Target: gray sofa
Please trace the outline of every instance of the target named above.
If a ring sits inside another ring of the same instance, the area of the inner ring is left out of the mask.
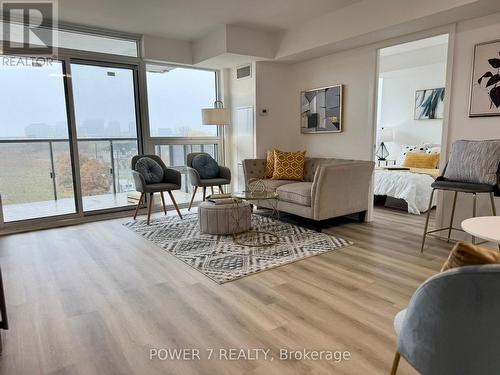
[[[304,181],[277,180],[265,179],[266,159],[246,159],[242,161],[247,191],[251,188],[253,183],[252,179],[262,179],[267,191],[275,191],[279,194],[278,210],[318,221],[356,213],[360,213],[360,218],[364,220],[368,209],[370,189],[374,167],[374,162],[364,161],[322,158],[306,158],[304,170]],[[259,203],[262,207],[271,208],[269,203],[263,201]]]

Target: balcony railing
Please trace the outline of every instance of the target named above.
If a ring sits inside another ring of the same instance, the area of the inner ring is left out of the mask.
[[[0,196],[2,203],[5,222],[72,213],[76,211],[75,200],[73,170],[71,162],[70,140],[64,138],[33,138],[29,139],[0,139]],[[83,138],[78,140],[79,164],[76,169],[79,173],[84,211],[114,208],[135,205],[138,200],[130,168],[130,159],[137,154],[137,138],[112,138]],[[155,151],[169,167],[179,170],[182,174],[182,183],[181,190],[175,192],[177,202],[181,205],[190,201],[192,190],[186,172],[185,162],[187,154],[191,152],[207,152],[217,159],[218,143],[204,144],[164,144],[155,146]],[[196,200],[201,199],[197,194]]]
[[[11,160],[11,164],[17,161],[26,164],[30,162],[30,157],[38,162],[31,163],[31,168],[44,167],[48,167],[47,172],[30,170],[31,174],[36,173],[39,177],[46,173],[51,180],[51,195],[54,200],[58,200],[62,196],[67,195],[68,184],[72,184],[73,179],[70,158],[69,140],[62,138],[32,138],[30,139],[0,139],[0,155],[3,160]],[[83,138],[78,140],[79,147],[80,167],[84,166],[81,161],[93,159],[101,162],[101,167],[106,166],[112,178],[108,192],[102,185],[100,194],[111,193],[115,194],[133,190],[133,183],[130,171],[130,158],[137,153],[137,138]],[[23,176],[1,176],[4,171],[0,170],[0,179],[4,181],[0,183],[0,195],[3,191],[3,204],[14,203],[26,203],[30,200],[35,201],[37,193],[35,188],[33,199],[21,198],[15,191],[22,188],[23,181],[15,178]],[[62,185],[57,181],[58,175],[56,162],[68,165],[59,165],[66,173],[65,180],[66,194],[61,193]],[[22,171],[30,168],[29,164],[17,167]],[[98,192],[90,186],[89,191]],[[84,185],[82,193],[86,194]],[[56,155],[61,159],[56,161]],[[93,171],[85,171],[90,174]]]

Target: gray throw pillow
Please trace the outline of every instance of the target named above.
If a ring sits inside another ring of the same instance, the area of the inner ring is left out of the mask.
[[[192,162],[192,166],[198,173],[202,179],[208,179],[215,178],[219,176],[219,167],[217,163],[210,155],[206,154],[198,154],[193,158]]]
[[[460,140],[453,143],[451,154],[444,176],[447,179],[455,181],[493,185],[498,184],[498,178],[497,174],[500,162],[500,140],[470,141],[464,140]]]
[[[159,163],[152,159],[148,157],[142,157],[136,162],[135,169],[138,172],[144,177],[146,183],[149,184],[159,183],[163,181],[164,175],[163,169]]]

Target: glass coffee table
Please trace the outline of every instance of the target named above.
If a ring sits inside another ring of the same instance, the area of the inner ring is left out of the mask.
[[[258,247],[268,247],[274,245],[279,241],[279,237],[275,234],[261,229],[265,224],[265,219],[259,216],[257,229],[252,229],[248,231],[237,234],[234,234],[234,241],[238,244],[243,246]],[[232,193],[231,195],[236,201],[236,205],[243,201],[249,202],[253,208],[253,204],[259,206],[261,202],[265,202],[269,203],[270,208],[272,211],[271,216],[279,220],[278,199],[278,195],[276,192],[262,191],[257,192],[247,191]]]

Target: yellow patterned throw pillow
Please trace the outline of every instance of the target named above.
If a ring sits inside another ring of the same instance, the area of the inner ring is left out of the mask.
[[[285,152],[277,150],[274,150],[274,171],[272,177],[273,180],[297,180],[301,181],[304,179],[304,175],[305,151],[299,152]]]
[[[265,177],[268,178],[272,178],[274,171],[274,149],[272,149],[267,151],[266,164]]]

